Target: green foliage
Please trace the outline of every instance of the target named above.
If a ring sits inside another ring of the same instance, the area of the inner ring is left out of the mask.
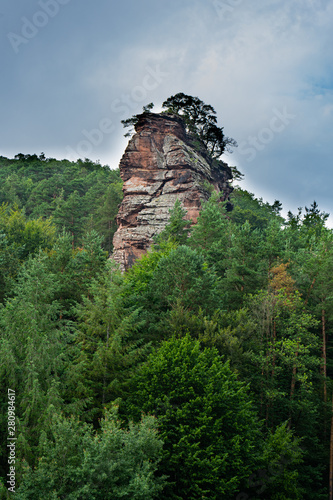
[[[226,211],[223,205],[219,200],[219,195],[213,192],[209,200],[203,204],[196,224],[193,228],[189,242],[190,247],[199,250],[203,255],[208,264],[215,267],[221,277],[224,275],[228,248],[230,243],[230,225],[226,215]]]
[[[162,237],[157,249],[154,245],[153,245],[151,250],[142,256],[127,272],[124,279],[126,285],[125,296],[129,297],[133,300],[140,300],[140,298],[144,297],[146,293],[149,293],[150,284],[159,261],[177,247],[177,244],[173,241],[169,239],[164,242]]]
[[[218,296],[219,282],[215,273],[208,267],[203,258],[199,253],[183,245],[173,250],[167,255],[161,258],[158,263],[150,284],[150,295],[152,299],[152,303],[158,303],[160,308],[165,309],[171,308],[177,304],[181,304],[184,308],[196,312],[201,306],[206,312],[211,312],[219,307],[219,294]]]
[[[79,348],[73,360],[69,375],[69,389],[73,398],[86,401],[86,407],[84,417],[89,420],[96,420],[100,415],[102,408],[109,407],[112,401],[126,392],[126,386],[129,378],[146,354],[150,347],[133,338],[140,325],[138,318],[138,311],[134,309],[125,309],[122,296],[124,289],[123,277],[114,267],[111,262],[107,262],[97,279],[93,279],[88,289],[88,296],[83,299],[83,303],[78,305],[76,311],[78,318],[75,337],[75,342]]]
[[[185,125],[187,131],[193,138],[194,142],[199,141],[199,149],[203,146],[213,160],[219,158],[225,151],[232,152],[232,148],[237,147],[237,142],[233,139],[225,136],[222,128],[217,126],[216,112],[212,106],[206,104],[197,97],[190,96],[182,93],[178,93],[163,102],[162,107],[166,109],[166,113],[176,114],[181,117]],[[124,127],[133,127],[125,135],[125,137],[131,136],[136,125],[142,116],[150,113],[154,105],[151,103],[143,107],[143,113],[135,115],[132,117],[121,121]]]
[[[49,272],[46,255],[41,253],[37,257],[29,259],[22,269],[14,289],[14,297],[8,300],[5,307],[0,308],[0,374],[1,386],[5,388],[11,388],[17,392],[16,407],[16,414],[18,418],[18,458],[24,457],[33,464],[36,458],[35,453],[40,433],[47,425],[47,409],[51,402],[57,406],[61,404],[61,398],[59,392],[59,383],[61,379],[67,355],[65,351],[66,342],[69,334],[66,324],[59,320],[59,304],[54,298],[59,288],[59,282],[56,275]],[[6,433],[5,410],[1,418],[1,432]],[[1,406],[3,410],[6,406],[6,389],[1,396]],[[5,462],[6,456],[5,440],[2,451],[1,466]]]
[[[316,203],[283,221],[278,200],[271,205],[238,188],[233,193],[234,212],[227,212],[215,191],[203,206],[197,223],[191,226],[179,201],[171,211],[168,224],[147,253],[122,275],[108,259],[112,246],[115,218],[122,195],[120,173],[86,159],[75,162],[21,154],[12,159],[0,157],[0,380],[0,498],[7,498],[5,486],[8,469],[6,388],[16,391],[17,470],[17,498],[219,498],[243,500],[254,498],[322,500],[328,497],[333,363],[332,355],[333,313],[333,231],[326,227],[327,213],[320,211]],[[186,127],[197,147],[203,148],[206,122],[216,124],[214,110],[195,98],[181,94],[169,107],[186,121]],[[117,418],[114,400],[122,397],[121,411],[141,424],[121,424]],[[164,475],[169,476],[167,488],[162,491]],[[155,414],[141,417],[142,411]]]
[[[22,482],[17,492],[17,498],[24,500],[55,500],[63,498],[70,500],[108,500],[151,500],[163,489],[164,478],[156,479],[154,475],[161,457],[162,441],[158,438],[156,420],[153,416],[144,416],[138,424],[129,423],[128,431],[122,427],[117,415],[117,407],[113,407],[110,411],[106,411],[101,423],[101,432],[94,432],[91,427],[72,417],[67,419],[57,412],[49,414],[52,420],[48,437],[44,432],[41,438],[38,450],[39,455],[37,467],[32,468],[25,464]]]
[[[154,237],[154,242],[157,247],[162,241],[166,242],[170,239],[177,244],[181,245],[186,244],[189,234],[189,230],[192,220],[186,220],[185,218],[187,213],[185,209],[183,209],[179,200],[177,198],[173,209],[169,210],[170,216],[169,220],[166,226],[163,231]]]
[[[279,215],[282,208],[282,206],[280,202],[276,200],[272,205],[263,202],[262,198],[258,199],[251,193],[238,187],[233,192],[231,195],[231,201],[233,205],[233,209],[230,215],[231,220],[239,224],[244,224],[245,222],[249,222],[252,228],[265,229],[269,223],[270,220],[278,218],[281,225],[283,218]]]
[[[294,228],[300,227],[300,225],[304,225],[308,228],[318,229],[323,228],[330,214],[324,212],[320,212],[318,205],[315,200],[310,207],[311,208],[305,207],[305,215],[302,214],[302,207],[298,208],[298,214],[293,214],[290,210],[288,213],[288,225]]]
[[[122,120],[121,119],[121,124],[122,122],[124,128],[131,127],[129,131],[125,134],[125,137],[129,137],[133,134],[135,127],[139,120],[142,115],[148,114],[152,111],[150,110],[153,109],[154,105],[153,103],[150,103],[144,106],[143,107],[143,112],[140,114],[135,115],[130,118]]]
[[[28,220],[24,212],[16,207],[12,209],[5,203],[0,208],[0,301],[2,302],[7,294],[10,294],[11,289],[15,283],[15,279],[22,263],[29,255],[33,255],[41,249],[50,248],[55,240],[55,227],[50,219],[43,220],[42,218],[32,220]]]
[[[186,126],[187,131],[200,140],[205,147],[212,158],[218,158],[223,154],[225,150],[231,152],[233,147],[237,147],[235,140],[224,136],[223,128],[217,126],[216,112],[212,106],[206,104],[197,97],[190,96],[183,93],[177,93],[176,95],[169,97],[161,106],[166,109],[166,112],[180,115]]]
[[[103,238],[103,247],[110,252],[112,248],[112,237],[116,229],[115,220],[122,197],[121,188],[122,183],[118,170],[112,170],[107,166],[103,166],[87,159],[74,162],[66,160],[61,161],[50,158],[46,159],[44,155],[28,155],[18,154],[14,159],[0,158],[0,205],[6,202],[11,210],[24,209],[28,220],[53,217],[52,222],[59,235],[64,229],[72,234],[73,244],[81,244],[86,229],[96,229]]]
[[[95,214],[89,216],[88,227],[94,228],[97,232],[103,236],[102,245],[105,250],[110,254],[113,248],[113,236],[117,228],[116,217],[123,197],[122,186],[122,181],[119,180],[118,182],[114,182],[108,186],[104,196],[100,201],[100,204],[97,208]]]
[[[91,231],[83,236],[83,246],[78,248],[73,249],[72,242],[72,236],[67,233],[63,233],[56,241],[53,247],[48,254],[48,266],[51,273],[55,273],[58,277],[59,283],[59,289],[56,297],[61,307],[60,312],[61,316],[71,318],[75,317],[75,307],[78,302],[80,303],[83,295],[87,293],[90,285],[90,281],[96,277],[104,268],[107,257],[107,253],[101,248],[101,238],[95,231]]]
[[[142,411],[151,413],[158,417],[161,436],[164,441],[164,453],[159,471],[169,475],[170,484],[160,498],[187,499],[204,498],[209,499],[232,498],[239,490],[243,482],[250,474],[256,459],[256,441],[258,437],[258,424],[246,388],[239,382],[227,363],[222,362],[216,350],[208,348],[201,352],[199,342],[191,340],[188,336],[182,339],[172,339],[163,343],[160,349],[149,357],[148,362],[133,381],[133,393],[129,399],[128,407],[130,414],[138,417]]]
[[[300,486],[300,481],[298,467],[302,462],[303,453],[300,446],[300,439],[294,438],[291,431],[287,427],[286,423],[283,423],[276,428],[275,432],[269,432],[261,457],[262,464],[262,468],[252,474],[249,480],[249,492],[256,492],[259,497],[268,498],[272,500],[298,500],[302,499],[305,492]]]
[[[50,219],[43,220],[42,218],[28,220],[23,210],[20,210],[16,207],[11,209],[7,204],[3,204],[0,208],[0,230],[6,237],[9,243],[14,245],[17,249],[22,260],[26,259],[29,254],[34,254],[41,248],[50,248],[54,242],[55,236],[55,228]]]
[[[298,293],[289,294],[281,288],[277,293],[261,292],[250,298],[248,306],[252,316],[257,323],[257,335],[253,336],[248,346],[253,355],[252,361],[258,365],[257,374],[261,371],[261,375],[256,381],[256,387],[260,389],[260,397],[262,412],[268,426],[289,419],[298,430],[307,425],[316,412],[312,396],[313,384],[319,363],[319,347],[318,338],[311,332],[318,324],[314,318],[304,310],[304,305]],[[304,414],[300,421],[299,417],[300,413]]]
[[[262,233],[258,230],[253,230],[248,222],[242,225],[234,226],[231,233],[229,241],[229,246],[226,251],[225,270],[223,281],[224,287],[228,290],[227,299],[229,307],[236,308],[241,306],[246,294],[263,286],[267,277],[263,272],[263,262],[261,258],[260,249],[262,241]]]
[[[54,211],[54,220],[58,227],[61,227],[65,231],[71,234],[72,238],[72,244],[73,248],[78,242],[79,237],[81,234],[82,224],[87,220],[85,216],[81,221],[81,215],[83,211],[83,201],[77,190],[70,194],[66,201],[61,195],[57,201],[57,205]]]
[[[174,310],[179,308],[195,313],[201,308],[206,314],[212,313],[220,305],[219,288],[220,284],[215,272],[208,267],[203,258],[199,253],[183,245],[176,247],[174,242],[168,238],[167,242],[161,241],[158,250],[154,248],[144,256],[130,269],[125,278],[125,300],[128,307],[140,309],[139,318],[143,323],[141,331],[146,341],[160,342],[163,335],[170,336],[170,321]]]
[[[245,174],[242,174],[236,166],[229,166],[232,172],[233,181],[239,181],[243,179],[244,175]]]
[[[36,448],[41,431],[47,427],[47,415],[48,407],[51,403],[61,408],[63,401],[68,394],[68,383],[70,361],[73,354],[73,340],[71,320],[75,319],[74,305],[82,301],[82,296],[88,289],[91,282],[105,264],[106,257],[100,246],[100,238],[95,234],[89,234],[84,239],[85,248],[77,251],[72,249],[70,235],[65,235],[57,240],[52,249],[47,252],[40,252],[34,258],[32,254],[21,268],[12,291],[12,296],[0,309],[0,379],[2,387],[14,389],[17,393],[16,409],[19,421],[18,448],[18,458],[24,457],[32,465],[36,459]],[[72,399],[69,406],[73,412],[82,407],[82,402]],[[5,433],[5,411],[0,420],[1,432]],[[6,408],[5,390],[0,399],[1,409]],[[5,463],[5,451],[3,447],[0,467]]]

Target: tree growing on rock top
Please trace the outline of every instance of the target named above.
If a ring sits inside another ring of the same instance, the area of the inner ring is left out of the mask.
[[[121,119],[121,124],[122,122],[124,128],[131,127],[131,128],[125,135],[125,137],[130,137],[134,132],[135,125],[136,125],[140,117],[141,116],[145,114],[149,114],[153,108],[154,106],[154,102],[153,104],[152,102],[142,107],[143,110],[141,114],[134,115],[130,118],[122,120]]]
[[[181,116],[185,124],[187,132],[192,134],[200,139],[208,151],[211,157],[217,159],[226,151],[232,152],[232,148],[237,147],[237,142],[233,139],[225,136],[222,128],[217,125],[216,111],[211,105],[207,105],[197,97],[190,96],[183,93],[178,93],[163,102],[162,107],[166,109],[166,112],[173,113]]]
[[[190,96],[183,93],[178,93],[163,102],[162,106],[165,110],[164,113],[176,114],[182,118],[187,132],[197,138],[204,145],[212,159],[219,159],[225,151],[232,152],[232,149],[238,145],[235,140],[224,135],[223,128],[217,125],[216,111],[211,105],[207,105],[197,97]],[[124,127],[134,127],[142,114],[150,114],[154,104],[150,103],[143,107],[143,113],[135,115],[132,117],[121,121]],[[133,128],[124,135],[129,138],[133,132]]]

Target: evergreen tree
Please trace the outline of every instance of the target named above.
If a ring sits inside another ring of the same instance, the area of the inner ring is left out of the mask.
[[[230,244],[226,251],[226,268],[225,275],[223,279],[223,285],[228,292],[227,300],[229,307],[234,308],[240,307],[244,299],[245,295],[261,288],[267,279],[267,274],[263,273],[261,256],[258,250],[261,246],[263,237],[261,232],[257,229],[253,230],[248,222],[240,226],[233,226],[230,238]]]
[[[215,349],[206,349],[201,352],[199,342],[186,337],[182,339],[172,339],[164,343],[158,351],[150,356],[147,363],[133,380],[133,391],[128,402],[129,413],[137,418],[142,411],[152,413],[158,418],[161,437],[164,442],[164,452],[159,472],[169,476],[169,486],[159,498],[187,499],[205,498],[209,499],[234,498],[250,475],[256,462],[256,442],[258,438],[259,426],[246,389],[238,380],[227,364],[222,363]]]
[[[167,242],[169,239],[175,243],[179,245],[186,244],[189,236],[190,227],[192,220],[187,220],[185,219],[187,212],[181,205],[179,199],[177,199],[173,208],[174,209],[169,210],[170,216],[168,222],[163,231],[154,237],[155,248],[157,248],[162,241]]]
[[[17,438],[17,458],[26,457],[29,463],[34,464],[36,459],[35,451],[37,446],[40,432],[47,427],[47,410],[51,403],[59,407],[61,400],[59,386],[63,372],[69,332],[66,324],[59,319],[59,305],[55,298],[59,285],[56,275],[50,273],[47,264],[47,256],[41,253],[34,258],[31,257],[23,267],[14,288],[14,297],[8,300],[5,306],[0,309],[0,325],[1,329],[0,344],[0,371],[1,387],[14,389],[16,393],[16,412],[18,433]],[[6,434],[5,423],[6,411],[3,410],[1,420],[1,432]],[[4,410],[6,405],[5,392],[1,396],[1,406]],[[2,467],[6,456],[6,450],[2,449]],[[3,438],[2,443],[7,443]]]
[[[164,478],[155,479],[154,474],[160,460],[162,443],[157,434],[156,418],[145,415],[138,424],[130,423],[128,430],[121,427],[117,414],[117,407],[114,406],[110,411],[106,411],[101,423],[101,432],[94,432],[91,427],[72,417],[67,419],[57,412],[50,412],[51,423],[49,432],[42,435],[38,449],[38,464],[34,469],[26,464],[22,480],[16,495],[20,500],[50,500],[64,498],[71,500],[77,499],[84,500],[152,500],[162,489],[165,482]]]
[[[167,255],[161,258],[152,277],[149,295],[151,299],[151,303],[163,311],[172,308],[177,304],[181,304],[185,308],[194,312],[202,308],[203,310],[211,313],[220,306],[219,287],[219,280],[215,273],[209,268],[200,254],[184,245],[173,250]]]
[[[223,154],[225,150],[231,152],[233,147],[237,147],[236,140],[224,136],[223,128],[217,126],[216,112],[212,106],[206,104],[197,97],[190,96],[183,93],[178,93],[163,102],[162,107],[166,109],[166,112],[176,114],[182,117],[186,126],[187,131],[200,139],[212,158],[218,158]]]
[[[112,401],[118,397],[126,394],[129,376],[134,372],[140,362],[146,358],[149,347],[135,337],[140,326],[138,310],[132,309],[125,309],[122,295],[124,290],[123,278],[110,261],[108,261],[97,278],[93,278],[88,289],[88,296],[84,297],[82,303],[77,305],[76,313],[78,317],[76,328],[75,340],[77,347],[69,372],[68,383],[69,394],[72,400],[85,401],[85,414],[80,417],[95,422],[101,414],[103,408],[109,407]]]
[[[113,236],[117,229],[116,218],[123,196],[122,189],[122,182],[119,181],[109,185],[105,194],[100,201],[100,204],[95,213],[92,217],[93,221],[92,225],[103,238],[102,246],[110,254],[113,249]]]
[[[86,222],[87,212],[82,218],[83,207],[83,203],[78,191],[74,191],[66,200],[60,198],[57,204],[57,207],[54,212],[54,219],[56,224],[71,234],[72,238],[72,245],[73,249],[78,242],[82,233],[82,223]]]

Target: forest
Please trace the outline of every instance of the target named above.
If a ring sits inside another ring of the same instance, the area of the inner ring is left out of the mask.
[[[229,213],[214,191],[202,207],[197,224],[190,226],[179,203],[174,204],[167,227],[156,237],[152,249],[123,275],[110,258],[118,208],[122,198],[122,182],[118,171],[86,159],[73,162],[48,158],[43,155],[18,154],[12,159],[0,157],[0,405],[0,498],[31,499],[147,500],[152,499],[262,500],[328,499],[332,479],[333,416],[332,412],[333,242],[333,234],[316,202],[283,218],[281,202],[270,204],[237,186],[232,195],[233,210]]]

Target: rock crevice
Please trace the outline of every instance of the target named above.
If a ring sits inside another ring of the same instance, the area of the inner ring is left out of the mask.
[[[130,141],[120,162],[120,173],[123,180],[124,198],[117,217],[118,229],[114,236],[114,260],[120,264],[122,270],[129,268],[151,245],[153,236],[163,230],[167,223],[172,209],[178,198],[187,212],[187,218],[196,223],[202,201],[208,199],[209,193],[205,185],[208,181],[216,191],[223,193],[222,199],[227,200],[232,190],[228,182],[232,177],[230,168],[223,162],[213,161],[203,149],[194,144],[192,137],[187,136],[182,120],[174,115],[146,113],[141,115],[135,128],[136,133]]]

